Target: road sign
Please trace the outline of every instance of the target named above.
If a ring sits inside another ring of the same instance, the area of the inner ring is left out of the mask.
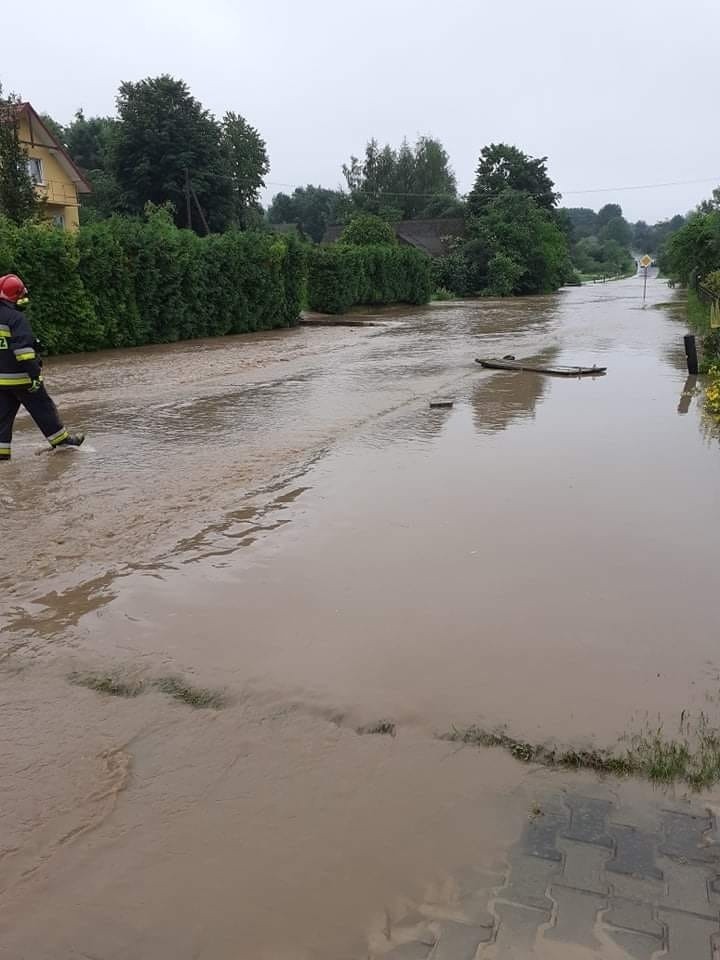
[[[652,258],[646,254],[640,259],[639,263],[642,268],[648,268],[652,262]]]

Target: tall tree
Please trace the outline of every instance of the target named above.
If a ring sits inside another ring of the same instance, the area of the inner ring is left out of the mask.
[[[632,227],[632,242],[635,249],[641,253],[649,253],[651,249],[653,241],[652,233],[652,229],[644,220],[638,220]]]
[[[46,113],[41,113],[40,118],[49,131],[53,134],[60,143],[64,145],[65,141],[65,136],[64,127],[53,118],[53,117]]]
[[[80,108],[75,114],[73,121],[63,129],[64,142],[75,163],[83,170],[92,187],[92,192],[85,198],[80,210],[81,222],[85,223],[110,216],[125,211],[123,195],[114,173],[113,160],[114,140],[120,123],[112,117],[86,117]]]
[[[94,117],[86,118],[81,108],[75,114],[73,121],[64,130],[64,141],[70,154],[79,167],[88,172],[99,170],[108,171],[111,165],[113,135],[117,127],[117,121],[110,117]]]
[[[356,211],[377,214],[388,220],[411,219],[427,215],[437,215],[436,210],[444,211],[450,206],[456,207],[457,191],[455,177],[450,165],[447,153],[439,140],[428,136],[420,137],[412,149],[404,139],[398,151],[388,144],[381,149],[376,139],[371,139],[366,146],[365,156],[362,161],[353,156],[348,164],[343,165],[343,173]],[[428,214],[431,205],[435,205],[433,212]]]
[[[696,275],[704,276],[720,267],[720,210],[712,210],[708,212],[698,211],[692,214],[680,229],[668,236],[661,251],[660,262],[663,272],[686,285]]]
[[[718,210],[720,210],[720,187],[716,187],[712,192],[711,197],[701,202],[698,206],[698,211],[702,213],[706,213]]]
[[[413,211],[417,198],[412,196],[416,187],[416,157],[407,139],[404,138],[397,152],[394,176],[394,190],[402,208],[403,218],[408,219],[412,217]]]
[[[316,242],[321,242],[328,224],[346,221],[350,206],[348,195],[341,192],[311,185],[296,188],[291,196],[281,192],[274,197],[267,214],[268,220],[271,224],[292,223],[298,225],[304,234]]]
[[[615,203],[610,203],[605,205],[598,211],[597,218],[598,226],[603,227],[607,225],[611,220],[623,217],[623,212],[621,206]]]
[[[624,248],[629,248],[632,241],[632,229],[623,216],[615,216],[606,222],[601,231],[601,236],[605,239],[614,241]]]
[[[265,142],[257,130],[241,116],[233,112],[228,112],[223,116],[222,127],[224,144],[227,151],[235,209],[235,219],[241,227],[249,227],[258,217],[260,190],[265,187],[264,178],[270,170],[270,165]]]
[[[597,213],[592,209],[579,207],[581,208],[562,208],[561,212],[565,214],[570,224],[571,230],[571,236],[573,240],[579,240],[585,237],[594,235],[597,231]]]
[[[529,193],[508,188],[486,200],[480,213],[469,221],[467,232],[469,240],[465,247],[465,253],[475,270],[478,286],[485,287],[488,293],[500,295],[538,293],[556,289],[567,280],[571,272],[567,239],[552,212],[538,205]]]
[[[191,226],[203,232],[203,215],[212,230],[223,230],[233,222],[233,187],[221,128],[214,118],[190,93],[184,82],[165,74],[134,83],[126,82],[121,85],[117,99],[120,122],[114,139],[113,170],[123,195],[123,201],[128,211],[139,214],[148,202],[161,205],[169,201],[173,204],[175,221],[178,226]]]
[[[471,215],[479,214],[487,202],[499,196],[504,190],[509,189],[526,194],[540,207],[546,210],[553,210],[560,195],[554,191],[554,184],[548,175],[546,165],[547,157],[535,158],[529,156],[514,146],[501,143],[487,145],[481,152],[474,185],[468,197],[468,208]]]
[[[422,206],[426,206],[429,199],[434,199],[440,196],[447,196],[454,197],[457,191],[456,178],[450,165],[449,156],[440,141],[428,136],[418,138],[415,148],[414,191],[418,196],[417,200],[423,200]]]
[[[37,214],[39,204],[28,168],[28,156],[19,138],[18,127],[18,112],[21,101],[14,93],[4,97],[0,86],[0,213],[19,225]]]

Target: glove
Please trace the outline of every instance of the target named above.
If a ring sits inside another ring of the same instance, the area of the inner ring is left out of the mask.
[[[36,378],[32,380],[30,385],[27,389],[29,393],[34,393],[38,392],[41,388],[43,384],[43,379],[42,374]]]

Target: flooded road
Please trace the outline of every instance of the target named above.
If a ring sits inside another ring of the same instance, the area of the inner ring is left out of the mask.
[[[664,283],[652,280],[643,310],[641,279],[632,279],[525,300],[442,304],[382,312],[382,327],[307,329],[59,359],[48,364],[47,379],[69,425],[88,430],[84,449],[44,454],[30,424],[21,423],[13,461],[0,475],[0,500],[14,557],[2,571],[3,834],[0,844],[0,957],[277,958],[320,960],[367,956],[390,905],[472,861],[492,873],[522,828],[547,773],[538,776],[498,751],[458,750],[435,736],[473,722],[534,741],[607,746],[647,721],[674,729],[682,710],[703,710],[717,720],[718,675],[716,582],[720,561],[720,444],[707,428],[683,365],[682,334]],[[508,354],[564,363],[607,365],[608,376],[582,380],[483,371],[473,359]],[[156,682],[169,676],[224,694],[224,709],[203,711],[173,700]],[[122,675],[143,688],[136,698],[111,697],[67,682],[72,674]],[[397,736],[358,736],[356,729],[393,722]],[[453,409],[429,409],[435,397],[453,398]]]

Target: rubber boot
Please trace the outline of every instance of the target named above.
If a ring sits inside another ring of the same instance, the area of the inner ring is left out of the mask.
[[[85,439],[85,434],[70,434],[64,439],[55,445],[55,449],[59,449],[61,447],[80,447],[83,443]]]

